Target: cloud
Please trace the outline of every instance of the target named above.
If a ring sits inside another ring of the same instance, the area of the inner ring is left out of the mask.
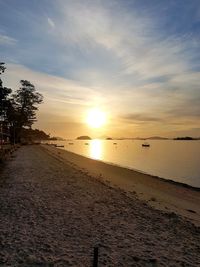
[[[165,36],[157,30],[158,27],[155,23],[155,18],[153,18],[147,13],[145,17],[138,14],[134,9],[128,10],[121,5],[117,6],[114,1],[109,1],[109,5],[105,2],[97,2],[93,3],[89,1],[84,2],[80,1],[70,1],[68,5],[61,1],[62,5],[63,17],[60,35],[64,42],[76,44],[80,49],[87,51],[90,49],[96,49],[100,46],[112,53],[121,61],[121,70],[124,75],[134,75],[136,80],[141,80],[179,74],[186,71],[190,68],[190,53],[187,48],[191,46],[191,40],[185,36]],[[70,29],[66,33],[65,28]]]
[[[132,122],[163,122],[163,119],[158,117],[153,116],[155,117],[145,114],[141,114],[135,113],[137,114],[127,114],[121,117],[124,120]]]
[[[55,28],[55,24],[53,20],[52,19],[48,17],[47,19],[48,23],[49,24],[51,28]]]
[[[51,113],[52,110],[57,113],[68,112],[69,107],[73,109],[73,105],[77,110],[81,107],[91,106],[99,102],[103,101],[103,97],[97,92],[91,88],[85,87],[79,83],[73,80],[65,79],[60,77],[37,72],[30,69],[24,66],[17,64],[7,64],[7,69],[5,73],[3,81],[8,86],[15,89],[19,87],[19,81],[22,79],[26,79],[33,83],[40,92],[44,95],[45,99],[44,98],[46,112]]]
[[[0,45],[15,45],[17,42],[17,40],[13,38],[6,35],[0,34]]]

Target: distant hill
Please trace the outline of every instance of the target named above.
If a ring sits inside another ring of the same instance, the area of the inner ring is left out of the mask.
[[[130,138],[126,138],[124,139],[138,140],[169,140],[169,138],[162,137],[158,136],[154,136],[150,137],[140,137]]]
[[[50,135],[45,133],[44,131],[37,129],[30,129],[22,128],[21,134],[21,138],[23,142],[29,142],[36,141],[47,140],[64,141],[66,140],[60,137],[50,137]]]
[[[21,139],[24,141],[34,141],[47,140],[51,137],[43,131],[38,129],[30,129],[22,128],[21,134],[19,135],[21,135]]]
[[[156,136],[152,136],[154,137],[149,137],[145,139],[152,140],[168,140],[168,138]]]
[[[60,137],[50,137],[49,140],[61,141],[65,141],[66,140]]]
[[[88,136],[80,136],[75,139],[79,140],[90,140],[92,139]]]

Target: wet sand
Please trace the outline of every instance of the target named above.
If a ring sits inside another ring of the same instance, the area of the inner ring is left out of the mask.
[[[20,148],[6,165],[0,175],[0,266],[85,266],[92,266],[92,253],[94,246],[99,246],[99,266],[186,266],[199,266],[200,260],[200,229],[188,220],[174,213],[153,209],[147,201],[140,200],[136,194],[123,190],[118,186],[113,187],[111,183],[106,182],[98,175],[93,175],[77,166],[72,160],[64,159],[60,155],[66,151],[56,150],[52,151],[40,146],[27,146]]]

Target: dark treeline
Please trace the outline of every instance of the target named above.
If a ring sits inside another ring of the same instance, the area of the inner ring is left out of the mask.
[[[32,124],[36,121],[36,112],[38,109],[38,105],[42,103],[44,97],[38,92],[33,84],[26,80],[21,80],[19,89],[14,91],[10,88],[4,87],[3,82],[1,78],[2,74],[4,73],[6,69],[5,64],[0,62],[0,120],[1,134],[0,138],[2,142],[9,139],[10,143],[16,143],[20,142],[21,136],[25,134],[26,129],[31,129]]]

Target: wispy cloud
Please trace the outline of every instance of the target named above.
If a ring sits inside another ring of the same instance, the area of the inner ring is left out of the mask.
[[[5,79],[11,88],[18,88],[20,79],[26,79],[31,81],[41,93],[43,93],[48,104],[46,108],[48,109],[50,105],[49,106],[49,101],[54,102],[54,106],[58,108],[63,108],[63,113],[68,108],[66,104],[69,104],[77,106],[88,106],[92,105],[96,101],[101,101],[102,96],[97,92],[91,88],[85,87],[79,83],[75,81],[67,79],[62,78],[57,76],[47,74],[34,71],[24,66],[17,64],[7,64],[7,70],[5,74]]]
[[[52,19],[48,17],[47,20],[47,21],[51,28],[55,28],[55,24],[53,20]]]
[[[16,39],[6,35],[0,34],[0,45],[14,45],[18,42],[17,41]]]
[[[139,15],[132,8],[131,12],[120,5],[118,6],[112,1],[107,4],[100,2],[93,4],[89,1],[84,2],[80,1],[70,2],[70,5],[66,5],[62,1],[62,9],[64,13],[61,30],[61,34],[64,42],[71,42],[77,45],[82,49],[96,49],[100,46],[116,55],[121,62],[121,71],[126,75],[134,75],[136,80],[144,80],[150,78],[154,78],[179,74],[186,71],[190,68],[190,53],[187,51],[191,44],[190,36],[165,36],[157,30],[157,26],[154,19],[148,14],[144,17]],[[66,32],[64,28],[74,29]]]
[[[130,122],[135,122],[133,123],[138,122],[163,122],[163,119],[162,119],[158,117],[154,117],[147,114],[140,114],[137,113],[133,114],[127,114],[121,117],[122,119],[127,121]]]

